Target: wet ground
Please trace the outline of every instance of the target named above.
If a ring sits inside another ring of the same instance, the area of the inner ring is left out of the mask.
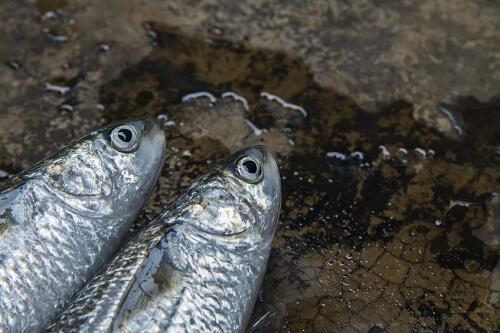
[[[166,131],[169,153],[159,184],[136,228],[154,216],[214,160],[240,147],[256,143],[266,143],[278,156],[283,185],[282,216],[261,294],[248,331],[254,332],[500,332],[500,180],[500,60],[499,20],[500,6],[494,2],[454,2],[444,5],[383,1],[376,2],[250,3],[200,1],[88,2],[48,1],[0,2],[0,178],[19,171],[95,126],[141,114],[155,117]]]

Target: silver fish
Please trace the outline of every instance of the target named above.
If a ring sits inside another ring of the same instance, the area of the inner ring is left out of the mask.
[[[163,131],[150,119],[138,119],[102,128],[74,142],[56,154],[42,161],[31,169],[13,178],[5,189],[0,192],[0,332],[37,332],[43,330],[73,296],[111,257],[116,251],[121,240],[149,197],[163,164],[165,151],[165,139]]]
[[[49,328],[49,332],[212,332],[243,332],[247,325],[266,266],[279,215],[281,199],[280,178],[276,163],[271,154],[261,145],[239,151],[219,163],[209,172],[200,178],[181,196],[120,251],[105,271],[93,279]]]

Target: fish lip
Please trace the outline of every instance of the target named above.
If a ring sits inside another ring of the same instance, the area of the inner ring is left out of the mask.
[[[159,140],[161,141],[160,145],[162,150],[162,158],[165,157],[166,151],[166,144],[165,133],[163,129],[155,122],[152,119],[148,118],[146,123],[145,132],[151,139],[153,141]]]
[[[152,119],[148,117],[144,117],[142,118],[145,124],[144,132],[149,132],[153,130],[154,129],[156,129],[160,130],[160,126]]]
[[[166,146],[165,133],[163,129],[151,118],[147,117],[142,117],[138,118],[134,118],[128,121],[134,124],[139,121],[142,125],[142,136],[147,137],[154,143],[158,143],[162,151],[160,158],[164,159],[166,152]]]
[[[230,251],[237,252],[250,252],[257,248],[261,247],[263,243],[261,242],[255,242],[247,240],[243,236],[251,233],[254,229],[253,227],[249,227],[243,230],[236,233],[225,235],[218,234],[204,231],[192,225],[188,225],[186,226],[192,230],[192,232],[186,232],[186,237],[190,238],[193,242],[206,242],[210,243],[210,246],[218,247],[222,247]]]

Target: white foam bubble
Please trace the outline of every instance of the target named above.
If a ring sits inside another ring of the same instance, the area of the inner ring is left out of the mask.
[[[293,104],[289,103],[285,101],[281,98],[280,97],[267,92],[261,92],[260,96],[267,99],[271,101],[275,101],[284,107],[287,108],[298,111],[306,118],[308,115],[306,111],[303,107]]]
[[[249,108],[247,100],[243,97],[233,92],[229,91],[228,92],[224,92],[221,96],[223,99],[226,98],[231,98],[235,100],[236,101],[240,102],[243,106],[245,110],[249,110]]]
[[[186,102],[193,99],[203,98],[207,98],[208,99],[210,103],[215,103],[217,100],[217,98],[212,94],[208,92],[204,91],[199,91],[201,92],[194,92],[186,95],[181,98],[182,102]]]

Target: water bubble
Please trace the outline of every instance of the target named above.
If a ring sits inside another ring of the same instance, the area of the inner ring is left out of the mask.
[[[44,21],[57,18],[58,16],[56,12],[54,11],[48,11],[44,13],[40,16],[40,17],[42,21]]]
[[[181,101],[184,102],[188,102],[186,101],[193,100],[203,98],[204,98],[208,99],[211,105],[215,103],[217,100],[217,98],[212,94],[208,92],[204,91],[199,91],[201,92],[196,92],[188,94],[182,97]]]
[[[7,66],[14,70],[16,70],[20,68],[20,63],[16,60],[10,60],[6,62]]]
[[[71,88],[67,86],[56,85],[48,83],[45,83],[44,88],[45,91],[48,92],[55,92],[61,96],[63,96],[70,92],[71,90]]]
[[[153,30],[153,26],[149,23],[146,22],[142,24],[142,25],[146,32],[146,36],[149,38],[149,42],[151,46],[156,46],[157,44],[156,40],[157,40],[158,35],[156,31]]]
[[[300,112],[303,116],[305,119],[308,115],[306,111],[303,107],[289,103],[285,101],[281,98],[280,97],[267,92],[261,92],[260,96],[269,100],[270,101],[274,101],[278,103],[285,108],[286,108]]]
[[[72,112],[74,108],[73,107],[72,105],[68,104],[63,104],[59,106],[59,110],[62,112]]]
[[[414,151],[419,154],[424,158],[427,156],[425,155],[427,155],[425,150],[421,148],[415,148]]]
[[[247,100],[242,96],[230,91],[226,92],[224,92],[221,96],[222,99],[229,98],[241,103],[243,106],[245,110],[249,110],[249,108]]]
[[[404,148],[403,149],[402,147],[398,149],[398,153],[400,153],[402,155],[406,155],[408,154],[408,150]]]
[[[259,129],[255,124],[248,119],[245,118],[244,121],[252,130],[253,132],[256,136],[260,136],[263,132],[263,130]]]
[[[358,151],[355,151],[350,154],[351,157],[356,159],[363,160],[364,158],[364,157],[363,153]]]
[[[159,114],[158,113],[157,118],[162,124],[162,125],[166,127],[173,126],[175,125],[175,121],[169,120],[168,116],[165,114]]]
[[[98,45],[98,47],[99,51],[100,51],[104,53],[108,52],[110,50],[110,46],[108,44],[102,43]]]
[[[223,29],[217,26],[213,26],[207,31],[211,34],[218,37],[222,36],[224,33]]]
[[[438,111],[445,115],[449,120],[452,126],[455,130],[458,136],[462,136],[463,134],[463,129],[459,126],[457,121],[453,114],[447,109],[445,107],[441,106],[442,107],[438,107]]]
[[[346,160],[347,156],[344,154],[339,152],[331,151],[326,153],[326,157],[339,159],[342,160]]]
[[[379,145],[379,147],[378,147],[382,155],[382,158],[385,159],[389,159],[391,155],[390,154],[390,153],[387,148],[383,145]]]
[[[60,43],[67,42],[69,39],[69,37],[64,35],[62,35],[48,28],[44,28],[43,27],[42,32],[46,37],[52,41]]]

